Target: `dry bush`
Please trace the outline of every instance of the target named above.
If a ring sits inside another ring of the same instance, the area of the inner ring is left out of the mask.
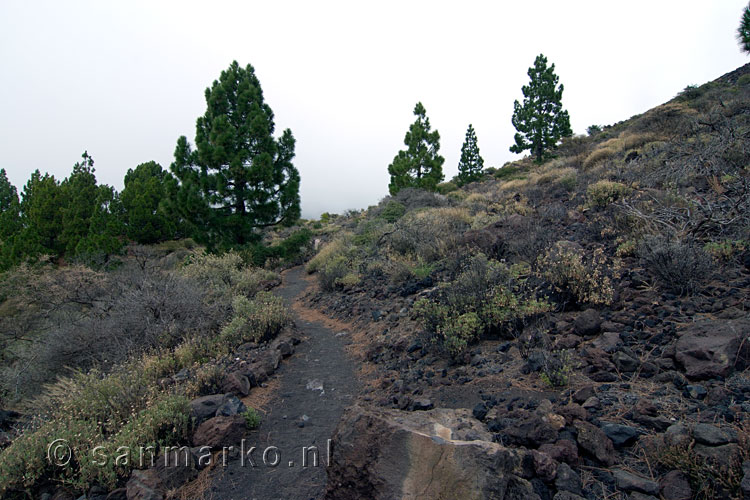
[[[632,190],[627,186],[621,183],[607,180],[602,180],[589,185],[587,189],[587,205],[590,207],[601,208],[605,208],[612,203],[616,202],[629,194]]]
[[[619,261],[609,261],[601,248],[595,249],[590,256],[584,256],[583,249],[576,245],[566,241],[559,241],[543,256],[537,262],[537,275],[554,286],[555,290],[562,295],[564,301],[570,301],[579,305],[583,304],[608,305],[612,303],[614,296],[613,279],[619,277],[620,267]]]
[[[420,189],[412,188],[406,188],[400,190],[392,199],[400,203],[405,207],[407,212],[423,208],[428,208],[445,207],[451,205],[450,199],[443,195]]]
[[[587,156],[583,162],[582,166],[584,170],[588,170],[601,163],[609,159],[617,153],[617,151],[615,148],[605,147],[600,147]]]
[[[280,283],[280,276],[276,273],[259,268],[246,266],[242,258],[238,253],[231,251],[220,255],[203,252],[190,255],[181,269],[181,274],[198,283],[213,295],[217,295],[215,299],[229,299],[234,296],[240,294],[251,297],[260,290],[267,289]]]
[[[395,229],[388,237],[388,242],[390,249],[398,254],[411,257],[416,260],[420,259],[427,262],[432,262],[440,259],[447,255],[459,245],[463,233],[471,227],[472,219],[467,209],[455,207],[442,207],[422,210],[408,213],[396,224]]]
[[[644,267],[650,272],[665,289],[680,294],[692,294],[698,291],[700,287],[708,278],[712,271],[711,257],[693,240],[687,239],[681,240],[673,236],[648,236],[642,241],[639,251]]]

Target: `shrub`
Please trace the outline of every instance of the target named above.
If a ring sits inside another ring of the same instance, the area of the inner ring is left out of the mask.
[[[598,304],[607,305],[611,304],[614,297],[614,288],[611,280],[619,275],[619,260],[610,264],[601,248],[596,248],[588,259],[584,259],[583,252],[581,248],[569,242],[561,241],[555,244],[545,255],[540,257],[537,263],[537,275],[551,284],[558,293],[562,294],[563,300],[581,304]]]
[[[386,205],[381,212],[379,216],[388,222],[394,223],[404,215],[406,211],[406,207],[401,203],[394,200],[390,200]]]
[[[615,252],[615,255],[620,258],[634,256],[637,251],[637,243],[633,240],[628,240],[619,244]]]
[[[600,147],[589,154],[583,162],[583,169],[588,170],[610,158],[617,152],[614,148],[606,147]]]
[[[736,84],[740,87],[750,86],[750,74],[744,74],[738,79]]]
[[[563,387],[568,385],[573,368],[573,362],[570,353],[565,349],[553,354],[545,353],[544,362],[542,369],[541,378],[544,382],[553,387]]]
[[[220,334],[223,342],[227,342],[231,345],[239,345],[246,342],[259,342],[275,337],[290,321],[290,316],[281,298],[269,292],[260,292],[251,300],[243,296],[236,296],[232,302],[233,318],[222,330]]]
[[[206,289],[219,300],[219,297],[226,298],[241,294],[250,297],[262,289],[264,283],[280,283],[280,277],[275,273],[261,269],[246,266],[242,257],[238,252],[230,251],[220,255],[210,254],[205,252],[191,255],[181,270],[183,275],[196,281]]]
[[[485,335],[515,335],[524,321],[549,310],[548,304],[544,301],[523,297],[520,290],[514,289],[509,271],[498,262],[488,260],[483,254],[469,258],[463,269],[452,282],[441,284],[436,297],[432,300],[424,298],[417,301],[414,306],[415,313],[421,320],[425,328],[451,355],[458,356],[474,341]]]
[[[714,258],[717,262],[729,262],[737,255],[743,252],[750,246],[747,241],[739,240],[722,240],[706,243],[704,246],[704,250]]]
[[[594,136],[600,133],[601,133],[602,129],[601,126],[593,124],[588,127],[587,128],[587,134],[590,136]]]
[[[253,407],[248,407],[243,414],[246,423],[246,427],[251,430],[259,427],[261,422],[261,418],[258,412]]]
[[[602,180],[588,186],[587,191],[587,196],[588,206],[592,207],[603,208],[621,199],[630,193],[631,189],[623,184],[611,181]]]
[[[407,212],[422,208],[444,207],[451,204],[445,196],[421,189],[413,188],[403,188],[392,198],[396,201],[405,206]]]
[[[472,219],[467,210],[463,208],[443,207],[445,208],[434,208],[407,213],[403,218],[399,220],[394,231],[388,238],[390,248],[400,255],[407,256],[416,260],[420,259],[425,262],[433,262],[441,259],[457,247],[464,232],[470,228]]]
[[[310,260],[306,267],[307,272],[311,274],[324,268],[328,263],[331,260],[346,253],[351,245],[351,234],[345,234],[336,238],[321,248],[317,255]]]
[[[319,281],[322,289],[326,291],[332,291],[336,289],[342,279],[349,274],[349,266],[348,261],[344,256],[340,255],[330,259],[319,272]]]
[[[446,195],[459,189],[458,185],[453,181],[450,181],[438,184],[436,188],[439,194]]]
[[[709,276],[712,270],[710,257],[693,239],[681,240],[672,236],[648,236],[642,241],[639,251],[644,266],[666,290],[681,294],[694,294]]]
[[[28,491],[42,481],[54,480],[84,492],[95,483],[111,489],[116,487],[118,480],[125,478],[138,463],[129,460],[115,464],[114,457],[122,454],[117,449],[124,446],[133,451],[143,447],[153,446],[158,454],[159,447],[187,442],[190,423],[188,401],[185,397],[158,391],[155,380],[150,379],[142,369],[142,361],[135,361],[105,377],[95,372],[75,376],[58,382],[43,399],[35,403],[47,414],[48,420],[36,423],[15,439],[9,447],[0,453],[0,494],[4,496],[12,491]],[[65,439],[72,449],[72,460],[64,466],[53,466],[48,460],[48,448],[56,439]],[[99,445],[104,454],[95,455],[93,451]]]

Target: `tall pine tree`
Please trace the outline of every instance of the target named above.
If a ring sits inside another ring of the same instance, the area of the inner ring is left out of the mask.
[[[0,169],[0,271],[6,270],[17,262],[14,252],[14,246],[22,227],[21,222],[20,203],[16,187],[8,179],[5,169]]]
[[[124,220],[128,237],[142,244],[151,244],[171,238],[174,234],[174,229],[170,218],[160,209],[160,205],[165,197],[166,189],[165,185],[166,173],[158,163],[152,161],[138,165],[135,169],[129,169],[124,178],[124,188],[120,196],[125,215]]]
[[[19,253],[32,257],[44,254],[55,256],[63,254],[65,246],[60,237],[63,225],[62,220],[62,214],[65,203],[61,186],[54,176],[47,174],[41,175],[40,171],[36,170],[25,185],[22,193],[21,208],[24,227],[18,241]]]
[[[256,228],[284,224],[293,224],[300,217],[299,174],[293,164],[295,141],[290,129],[286,129],[278,139],[274,138],[274,117],[271,108],[265,103],[259,81],[252,66],[241,67],[235,60],[205,92],[207,110],[196,122],[196,148],[193,152],[184,136],[179,139],[171,171],[179,182],[168,186],[171,202],[180,206],[181,225],[214,247],[241,246],[257,239]]]
[[[479,180],[482,176],[484,165],[484,161],[480,154],[475,131],[471,123],[469,125],[466,133],[466,137],[461,149],[461,155],[458,167],[459,174],[457,178],[459,187],[474,181]]]
[[[437,186],[444,178],[442,167],[445,159],[438,154],[440,137],[438,131],[431,131],[429,121],[424,107],[420,101],[415,107],[413,112],[417,119],[410,127],[405,137],[404,142],[408,149],[398,152],[388,170],[390,177],[389,191],[392,196],[405,187],[412,187],[435,191]]]
[[[78,243],[88,235],[90,220],[95,210],[98,190],[93,158],[85,151],[82,155],[82,161],[75,164],[72,172],[60,185],[63,198],[62,205],[62,228],[60,239],[66,253],[70,255],[75,254]]]
[[[529,68],[528,73],[531,82],[521,88],[524,96],[523,105],[515,100],[512,122],[517,131],[515,135],[515,144],[510,147],[510,152],[521,153],[526,150],[530,150],[537,162],[541,162],[549,156],[549,152],[556,147],[561,138],[572,135],[568,112],[562,108],[561,100],[564,87],[561,83],[558,87],[559,77],[554,73],[555,65],[547,66],[547,58],[541,54],[536,59],[533,67]]]
[[[750,4],[743,9],[743,13],[740,24],[737,30],[737,38],[740,45],[741,50],[746,53],[750,54]]]

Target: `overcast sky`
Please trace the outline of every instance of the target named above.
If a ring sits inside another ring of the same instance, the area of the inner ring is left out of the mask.
[[[253,65],[276,119],[277,132],[290,127],[297,139],[296,164],[301,174],[304,217],[372,205],[387,194],[387,166],[401,147],[417,100],[424,103],[433,128],[439,129],[446,180],[455,174],[467,124],[473,123],[486,166],[499,166],[516,157],[507,150],[513,141],[512,108],[537,53],[545,53],[565,86],[563,103],[570,114],[574,133],[584,133],[587,125],[615,123],[670,99],[688,84],[702,84],[749,62],[736,46],[735,33],[746,0],[632,0],[628,2],[536,0],[509,2],[492,1],[264,2],[17,1],[1,0],[0,15],[0,164],[20,190],[34,168],[64,178],[85,149],[95,158],[98,180],[121,189],[126,170],[153,159],[168,169],[178,136],[185,135],[193,143],[196,118],[205,112],[204,90],[233,61]]]

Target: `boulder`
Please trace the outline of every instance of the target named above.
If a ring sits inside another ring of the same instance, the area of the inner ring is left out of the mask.
[[[163,500],[166,492],[162,483],[158,475],[154,469],[146,470],[134,470],[131,475],[126,485],[127,495],[127,500]]]
[[[568,465],[562,462],[558,467],[555,482],[555,486],[558,491],[565,491],[573,494],[580,495],[582,494],[582,482],[580,476]]]
[[[632,427],[625,425],[613,423],[604,423],[601,427],[604,432],[611,441],[615,447],[619,448],[633,444],[637,439],[640,434],[638,430]]]
[[[194,446],[208,446],[212,448],[218,448],[239,445],[246,431],[246,425],[245,418],[240,415],[235,415],[231,416],[220,416],[211,418],[202,423],[196,430],[193,436],[193,442]]]
[[[407,499],[426,498],[442,499],[467,498],[493,498],[502,499],[517,498],[526,483],[519,478],[521,458],[518,452],[489,441],[490,436],[481,423],[472,417],[469,410],[438,409],[416,412],[364,407],[356,405],[346,410],[337,427],[332,440],[334,444],[328,475],[326,498],[332,500],[358,498],[384,499],[401,498]],[[487,440],[463,440],[467,432]]]
[[[189,404],[191,415],[195,421],[195,425],[199,425],[206,420],[216,415],[217,410],[226,402],[226,396],[223,394],[216,394],[205,396],[192,400]]]
[[[614,464],[616,459],[613,443],[602,430],[590,423],[578,420],[573,424],[578,433],[577,439],[579,447],[605,465],[610,466]]]
[[[230,393],[241,396],[248,396],[251,386],[250,382],[247,376],[237,371],[228,374],[224,379],[222,383],[221,390],[227,393]]]
[[[695,323],[683,329],[680,336],[675,345],[675,359],[683,368],[687,377],[693,380],[701,380],[719,377],[726,377],[735,369],[742,370],[750,365],[750,342],[746,341],[750,331],[750,319],[740,319],[736,320],[707,320]]]
[[[246,407],[239,398],[231,394],[225,394],[225,400],[217,410],[214,416],[230,416],[240,414],[246,411]]]
[[[552,444],[548,443],[539,447],[539,451],[545,453],[558,462],[564,462],[570,465],[576,465],[578,462],[578,449],[576,443],[568,439],[561,439]]]
[[[602,320],[600,314],[594,309],[589,308],[579,314],[576,318],[573,325],[574,331],[578,336],[592,336],[598,334],[601,329]]]
[[[666,500],[691,500],[693,496],[693,493],[690,485],[689,478],[686,473],[682,471],[675,470],[668,473],[660,479],[659,484],[662,497]]]
[[[731,432],[723,430],[713,425],[704,423],[698,423],[693,430],[693,436],[696,442],[702,444],[710,446],[719,446],[727,444],[736,440],[736,436]]]
[[[659,495],[659,484],[656,482],[620,469],[613,472],[613,474],[618,488],[625,491],[634,491],[644,493],[650,495]]]

